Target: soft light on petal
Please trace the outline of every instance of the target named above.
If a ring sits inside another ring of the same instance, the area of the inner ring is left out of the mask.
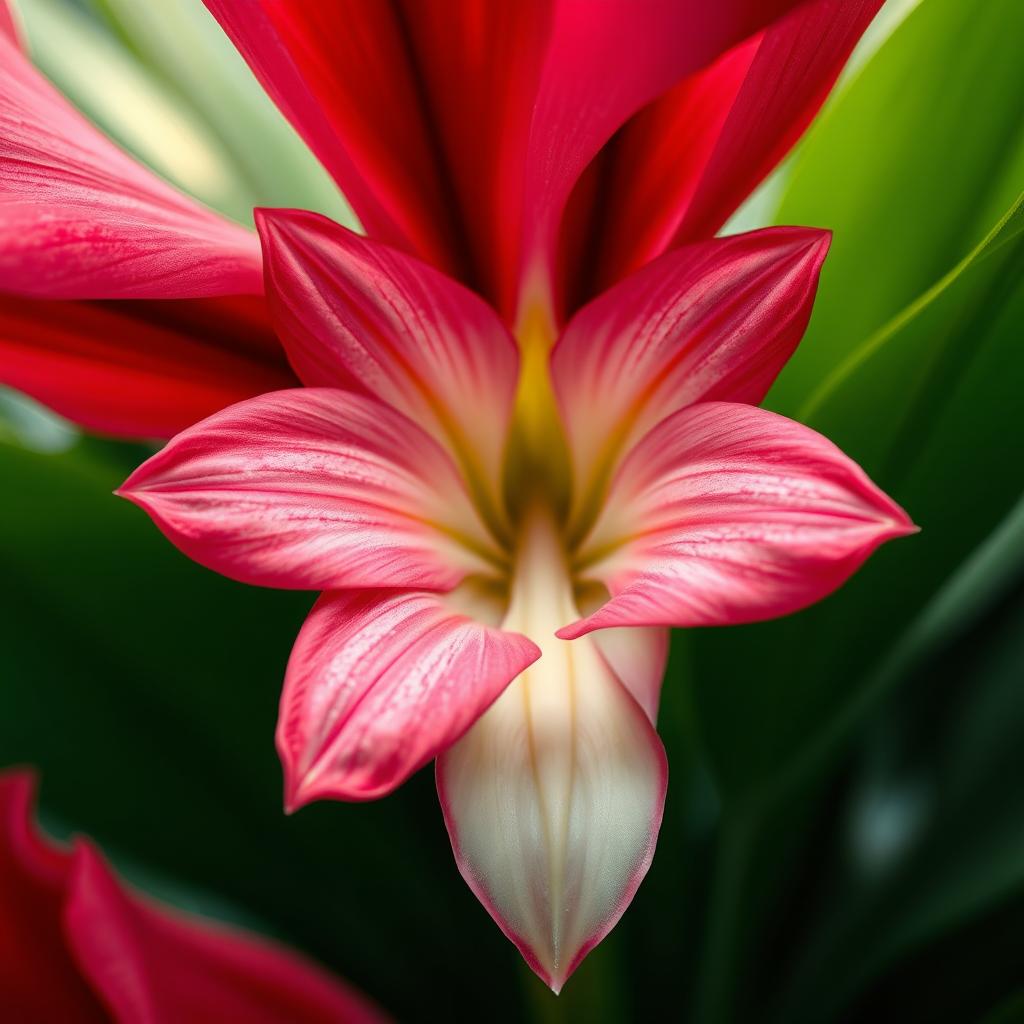
[[[268,298],[278,332],[300,377],[308,386],[331,386],[371,394],[412,417],[449,449],[471,479],[483,480],[493,502],[496,497],[518,369],[517,345],[492,309],[476,295],[421,261],[357,235],[319,215],[300,211],[258,211],[257,222],[263,243]]]
[[[190,298],[237,294],[258,294],[262,289],[258,245],[254,234],[224,219],[171,188],[103,137],[39,74],[5,34],[0,31],[0,291],[31,297],[79,299],[140,298]]]
[[[559,547],[544,523],[530,530],[517,561],[517,580],[504,626],[532,637],[541,649],[542,657],[517,678],[466,735],[437,760],[438,790],[457,861],[467,883],[538,974],[556,993],[590,950],[608,933],[630,902],[651,862],[663,811],[667,772],[663,748],[648,718],[589,638],[571,644],[553,637],[553,629],[576,611]]]
[[[451,588],[468,572],[489,568],[491,559],[501,559],[478,518],[455,467],[440,447],[413,422],[374,399],[336,390],[306,388],[273,393],[239,403],[186,430],[133,473],[119,492],[146,510],[171,541],[194,560],[242,582],[301,589],[381,586]]]
[[[292,809],[318,798],[371,799],[388,793],[460,736],[523,669],[540,655],[536,646],[524,637],[492,628],[453,610],[442,594],[410,591],[329,592],[318,601],[298,637],[287,670],[276,739],[286,774],[286,804]]]
[[[780,227],[696,244],[662,256],[580,310],[564,331],[552,354],[552,374],[573,457],[578,521],[589,513],[619,460],[637,439],[671,412],[697,401],[718,400],[759,403],[798,343],[807,325],[830,235],[816,229]]]
[[[606,506],[579,555],[580,571],[606,584],[612,599],[594,613],[558,631],[566,639],[609,626],[646,625],[707,626],[750,622],[788,614],[819,600],[841,585],[882,542],[915,531],[904,511],[877,488],[857,465],[819,434],[788,419],[754,407],[725,403],[698,403],[667,418],[635,447],[613,481]]]

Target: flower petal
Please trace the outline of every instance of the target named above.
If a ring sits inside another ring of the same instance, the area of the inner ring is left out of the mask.
[[[425,592],[364,591],[356,593],[328,593],[321,597],[301,630],[288,666],[277,732],[277,745],[286,773],[286,804],[292,809],[319,798],[370,799],[385,795],[457,739],[540,652],[529,639],[481,624],[453,610],[441,595]]]
[[[171,914],[125,891],[96,850],[88,842],[77,841],[70,868],[64,920],[69,945],[82,969],[116,1021],[134,1024],[169,1024],[189,1020],[244,1021],[248,1024],[272,1024],[282,1021],[311,1024],[382,1024],[384,1017],[363,998],[301,957],[264,939]]]
[[[417,421],[449,449],[471,478],[489,475],[488,487],[496,495],[518,370],[518,352],[510,334],[489,306],[462,286],[422,262],[357,235],[314,213],[278,210],[258,212],[257,221],[263,243],[268,298],[276,326],[295,369],[307,385],[338,387],[376,396]]]
[[[259,293],[262,289],[258,248],[254,234],[204,208],[167,185],[107,140],[63,99],[4,34],[0,32],[0,291],[30,297],[85,299],[126,298],[186,298]]]
[[[19,48],[24,48],[19,24],[16,19],[14,10],[9,4],[8,0],[0,0],[0,33]]]
[[[672,246],[711,237],[800,137],[826,98],[854,46],[878,10],[883,0],[817,0],[800,5],[753,39],[740,44],[707,69],[688,78],[632,119],[602,156],[605,187],[617,200],[607,208],[601,240],[590,243],[603,261],[595,282],[599,290],[628,274]]]
[[[469,731],[437,759],[437,786],[458,866],[470,887],[541,978],[557,992],[586,954],[605,936],[628,906],[651,862],[662,815],[668,773],[664,751],[648,717],[611,668],[592,638],[568,644],[552,634],[576,609],[557,530],[542,516],[528,514],[518,552],[510,605],[503,626],[531,637],[540,648],[541,658],[517,677]]]
[[[0,776],[0,912],[0,988],[5,1018],[14,1021],[72,1021],[84,1024],[105,1024],[109,1019],[66,949],[60,918],[68,856],[42,840],[32,824],[31,815],[34,784],[29,771],[8,771]]]
[[[247,397],[291,386],[296,381],[266,320],[262,300],[253,298],[123,302],[83,302],[28,299],[0,295],[0,382],[25,392],[90,431],[136,438],[166,438],[220,409]]]
[[[500,559],[477,517],[455,467],[436,443],[410,420],[374,399],[330,389],[296,389],[269,394],[237,404],[186,430],[133,473],[119,493],[144,508],[173,543],[198,562],[243,582],[288,588],[401,587],[451,588],[467,573],[489,567],[488,559]]]
[[[564,0],[556,6],[551,38],[532,121],[526,162],[525,235],[523,245],[524,305],[553,301],[542,293],[553,276],[559,229],[570,192],[599,150],[632,115],[690,74],[713,62],[719,55],[797,5],[793,0],[728,0],[710,5],[703,0],[677,0],[671,4],[650,0],[608,0],[597,5],[588,0]]]
[[[513,682],[468,733],[437,759],[437,786],[457,862],[467,883],[539,976],[557,992],[591,949],[610,931],[631,901],[650,864],[662,816],[668,772],[663,748],[649,721],[589,639],[570,643],[553,639],[541,643],[543,657]]]
[[[729,403],[702,403],[674,413],[648,434],[629,455],[612,484],[606,506],[578,556],[583,574],[603,581],[613,597],[602,608],[557,632],[568,639],[608,626],[645,625],[705,626],[743,623],[785,615],[821,599],[842,584],[883,541],[916,531],[903,510],[871,483],[861,469],[824,438],[808,428],[765,410]]]
[[[352,0],[327,0],[314,4],[291,0],[205,0],[268,91],[337,180],[372,238],[410,251],[487,295],[508,318],[515,314],[523,272],[544,302],[558,228],[568,195],[587,164],[627,118],[677,82],[797,4],[798,0],[730,0],[709,6],[702,0],[662,3],[657,0],[562,0],[555,4],[530,0],[496,0],[438,5],[409,2],[367,4]]]
[[[572,452],[578,516],[611,475],[622,453],[666,415],[686,405],[707,399],[759,403],[799,342],[810,315],[821,266],[829,245],[829,233],[814,229],[780,227],[695,244],[660,257],[579,311],[564,331],[552,354],[552,376]]]

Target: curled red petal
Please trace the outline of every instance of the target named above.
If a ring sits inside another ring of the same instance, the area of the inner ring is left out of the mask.
[[[337,387],[372,395],[413,418],[447,448],[472,478],[486,478],[491,495],[496,497],[518,370],[516,342],[491,308],[472,292],[421,261],[356,234],[316,214],[284,210],[258,210],[257,221],[263,243],[268,299],[276,326],[293,366],[307,385]]]

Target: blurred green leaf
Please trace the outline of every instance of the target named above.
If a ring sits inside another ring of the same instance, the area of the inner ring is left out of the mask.
[[[32,56],[37,65],[75,105],[110,136],[168,180],[238,220],[248,221],[257,196],[244,184],[230,154],[215,134],[180,95],[156,78],[92,18],[66,0],[19,0]]]
[[[144,64],[193,107],[232,156],[247,191],[253,200],[245,211],[246,220],[253,205],[303,208],[323,213],[350,227],[358,229],[358,222],[332,180],[265,93],[236,50],[202,3],[191,0],[164,0],[142,3],[137,0],[93,0],[94,4]]]
[[[918,987],[911,998],[923,1020],[970,1020],[1022,982],[1018,938],[1024,923],[1024,745],[1020,742],[1024,704],[1024,499],[997,532],[931,604],[915,625],[912,640],[886,670],[901,676],[902,686],[873,719],[862,743],[860,775],[846,800],[843,825],[831,865],[832,890],[808,939],[793,989],[777,1018],[788,1021],[797,1006],[816,1005],[827,1020],[871,981],[858,1002],[878,1008],[911,995],[905,975],[920,976],[924,964],[951,963],[953,969],[932,971],[925,1002]],[[996,941],[978,948],[977,932],[994,934],[997,926],[1014,937],[1005,945]]]

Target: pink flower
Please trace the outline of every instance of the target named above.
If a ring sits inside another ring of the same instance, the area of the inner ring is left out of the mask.
[[[70,851],[53,845],[38,835],[31,820],[33,779],[27,771],[0,773],[0,999],[6,1020],[27,1024],[88,1024],[115,1021],[124,1024],[163,1024],[244,1021],[248,1024],[383,1024],[385,1017],[363,997],[293,953],[265,940],[168,909],[125,888],[90,841],[77,837]]]
[[[467,882],[540,976],[556,990],[627,907],[653,857],[668,773],[654,725],[670,626],[730,625],[791,613],[831,593],[885,540],[913,531],[907,516],[825,438],[757,407],[805,329],[829,235],[817,229],[776,228],[718,240],[709,237],[806,127],[880,2],[637,0],[423,4],[206,0],[266,87],[342,187],[371,236],[366,239],[304,211],[258,211],[269,314],[301,388],[272,391],[228,407],[184,431],[131,476],[120,492],[145,509],[175,545],[202,564],[247,583],[324,591],[299,635],[287,672],[277,736],[291,809],[318,798],[367,799],[384,795],[432,758],[455,855]],[[46,198],[55,227],[34,244],[12,242],[0,212],[0,286],[29,294],[51,267],[57,296],[99,298],[226,295],[251,284],[252,254],[236,236],[178,198],[152,200],[132,181],[132,231],[96,185],[87,205]],[[198,365],[204,386],[260,390],[252,351],[231,350],[246,370],[225,383],[212,347],[194,364],[169,340],[143,371],[148,387]],[[66,410],[83,398],[36,375],[33,393]],[[22,344],[26,366],[51,365]],[[117,231],[116,259],[103,257],[105,240]],[[168,408],[191,392],[162,390]]]

